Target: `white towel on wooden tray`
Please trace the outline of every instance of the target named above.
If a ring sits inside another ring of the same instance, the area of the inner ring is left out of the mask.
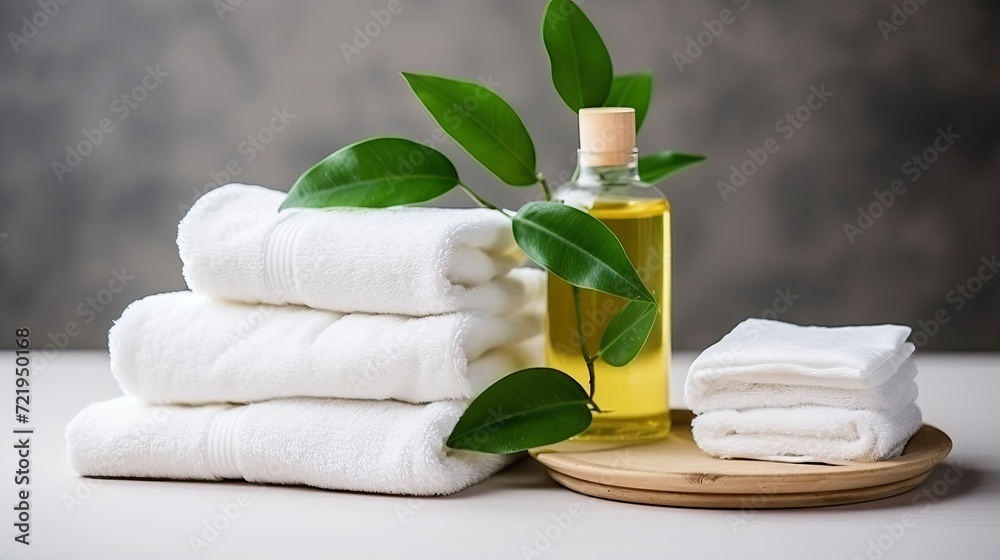
[[[729,377],[724,381],[709,385],[700,385],[688,395],[688,406],[697,414],[720,410],[738,410],[771,407],[820,406],[859,410],[887,411],[899,405],[914,402],[918,395],[918,387],[915,381],[918,369],[911,355],[901,363],[895,372],[880,384],[869,389],[858,389],[787,383],[761,383],[752,381],[753,375],[742,378],[738,376]]]
[[[685,385],[685,403],[698,415],[692,423],[692,434],[701,449],[714,456],[796,462],[848,463],[877,461],[900,455],[907,441],[921,427],[922,415],[915,402],[918,392],[915,380],[917,368],[912,356],[914,345],[905,341],[911,329],[896,325],[833,327],[802,326],[761,319],[748,319],[698,356],[691,366]]]
[[[767,383],[860,389],[869,389],[883,383],[914,350],[913,346],[904,344],[910,332],[909,327],[894,325],[832,327],[804,326],[763,319],[748,319],[739,324],[719,341],[702,352],[692,364],[686,382],[686,399],[693,399],[688,405],[696,408],[697,401],[713,389],[731,381],[747,383]]]
[[[886,411],[868,410],[853,410],[833,407],[807,406],[780,408],[758,408],[742,410],[718,410],[697,416],[692,422],[692,432],[698,446],[708,454],[722,458],[745,458],[787,462],[815,462],[837,464],[856,462],[874,462],[901,455],[905,445],[922,424],[921,412],[914,402],[909,402],[895,410]]]

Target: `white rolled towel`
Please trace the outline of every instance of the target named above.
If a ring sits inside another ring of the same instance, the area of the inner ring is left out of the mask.
[[[494,210],[399,207],[386,209],[345,208],[337,209],[291,209],[278,212],[286,193],[257,186],[230,184],[204,194],[180,222],[177,239],[185,280],[193,291],[219,298],[253,303],[296,304],[342,312],[389,313],[419,316],[479,308],[499,314],[521,306],[529,296],[522,276],[505,274],[527,260],[514,242],[510,220]]]
[[[83,476],[160,478],[198,480],[243,479],[250,482],[306,485],[327,489],[410,495],[451,494],[483,480],[510,463],[512,457],[447,449],[444,443],[468,403],[461,401],[445,401],[419,405],[398,402],[328,399],[284,399],[246,405],[164,406],[143,404],[127,396],[89,405],[70,422],[66,430],[67,454],[72,467]]]
[[[756,408],[745,410],[719,410],[699,415],[692,422],[692,433],[699,448],[711,455],[722,458],[741,458],[788,462],[817,462],[833,464],[880,461],[900,455],[909,439],[922,425],[922,415],[916,404],[911,401],[891,411],[853,410],[832,407],[808,406],[785,408]]]
[[[530,306],[501,317],[477,310],[423,317],[335,313],[298,306],[251,305],[217,300],[187,291],[149,296],[130,305],[109,332],[111,369],[125,393],[150,403],[202,404],[212,402],[249,402],[288,397],[328,397],[401,400],[412,402],[472,398],[497,379],[519,368],[542,365],[542,297],[536,297]],[[542,287],[544,275],[539,272],[536,279]]]

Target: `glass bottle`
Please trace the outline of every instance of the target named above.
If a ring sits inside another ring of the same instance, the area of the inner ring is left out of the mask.
[[[579,110],[581,143],[577,170],[570,182],[556,190],[554,198],[585,211],[602,221],[618,238],[646,286],[655,296],[661,309],[650,335],[636,359],[623,367],[613,367],[599,359],[595,363],[595,401],[603,412],[595,412],[592,425],[575,439],[584,440],[648,440],[666,437],[670,428],[668,382],[671,353],[670,320],[671,252],[670,206],[665,196],[654,187],[639,180],[635,142],[634,110],[630,108],[595,108]],[[572,287],[549,273],[546,322],[546,356],[548,365],[570,374],[585,387],[589,388],[589,374],[582,355],[579,332],[583,334],[583,347],[591,356],[598,350],[601,334],[610,319],[625,303],[625,299],[592,290],[580,290],[580,326],[576,321]]]

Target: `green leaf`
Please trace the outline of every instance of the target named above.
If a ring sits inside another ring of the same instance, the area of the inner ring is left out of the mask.
[[[448,447],[493,453],[512,453],[543,445],[560,442],[585,430],[591,424],[592,414],[587,404],[590,400],[586,392],[578,382],[563,372],[550,368],[539,367],[517,371],[497,381],[476,398],[460,418],[447,441]]]
[[[638,355],[645,343],[654,325],[658,310],[656,305],[640,301],[629,301],[615,315],[609,322],[601,338],[600,347],[600,356],[606,363],[619,368],[629,363]]]
[[[559,95],[573,111],[578,112],[582,108],[603,106],[611,89],[613,70],[610,56],[602,39],[594,26],[580,8],[570,0],[550,0],[544,11],[541,27],[542,40],[550,60],[552,80]]]
[[[360,141],[340,149],[313,166],[298,179],[281,205],[280,210],[298,207],[320,208],[338,206],[369,207],[382,207],[423,202],[444,194],[460,182],[457,171],[445,155],[431,148],[413,141],[399,138],[379,137]]]
[[[536,201],[524,205],[513,218],[513,234],[518,245],[535,262],[572,285],[600,291],[632,300],[640,300],[655,303],[654,297],[645,286],[626,254],[620,242],[610,230],[596,218],[578,209],[556,202]]]
[[[532,186],[537,180],[534,145],[523,123],[512,107],[497,94],[474,82],[448,78],[403,72],[402,74],[415,94],[439,125],[470,155],[506,184],[514,186]]]
[[[641,180],[647,183],[654,184],[684,169],[703,162],[706,158],[701,155],[688,154],[671,151],[662,151],[639,157],[638,170]]]
[[[637,72],[639,73],[620,75],[614,77],[609,95],[604,103],[604,107],[630,107],[635,109],[635,118],[636,132],[640,129],[648,110],[652,95],[653,75],[650,71]]]

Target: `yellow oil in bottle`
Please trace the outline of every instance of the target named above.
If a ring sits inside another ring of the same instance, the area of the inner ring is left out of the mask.
[[[668,380],[671,352],[670,339],[670,206],[667,200],[660,198],[640,200],[598,198],[587,211],[600,220],[616,235],[646,286],[654,293],[661,309],[648,340],[637,357],[624,367],[613,367],[600,360],[595,361],[595,400],[602,412],[595,412],[591,426],[575,438],[585,440],[641,440],[665,437],[670,431]],[[590,290],[580,290],[580,330],[577,326],[572,286],[550,274],[548,280],[548,303],[546,323],[546,352],[548,365],[571,375],[585,387],[589,388],[589,374],[582,355],[579,332],[583,333],[583,346],[591,356],[598,350],[602,332],[610,319],[627,301],[622,298]]]

